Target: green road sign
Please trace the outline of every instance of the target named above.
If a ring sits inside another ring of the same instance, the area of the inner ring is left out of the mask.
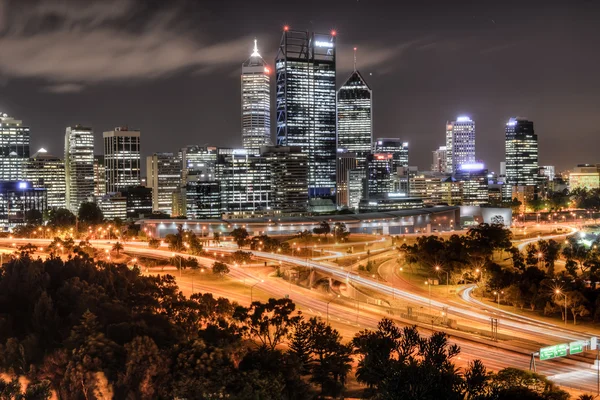
[[[574,341],[576,342],[571,342],[569,345],[569,353],[571,354],[575,354],[582,353],[584,350],[584,342],[580,341]]]
[[[566,344],[558,344],[560,345],[548,346],[550,347],[541,348],[539,352],[540,356],[540,360],[546,360],[561,357],[567,356],[567,351],[570,345]]]

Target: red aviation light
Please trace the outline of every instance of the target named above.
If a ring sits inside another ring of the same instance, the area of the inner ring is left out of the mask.
[[[337,33],[336,30],[332,30],[331,33],[332,36],[336,36]]]
[[[270,73],[270,69],[267,67],[265,67],[264,70],[265,73],[268,74]]]
[[[287,25],[286,24],[283,28],[283,30],[287,32],[289,30],[289,26]]]

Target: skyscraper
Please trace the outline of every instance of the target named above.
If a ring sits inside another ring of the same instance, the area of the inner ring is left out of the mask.
[[[338,207],[350,207],[349,184],[350,176],[349,172],[357,168],[356,154],[338,149],[336,172],[336,203]],[[365,171],[366,167],[366,158],[362,165],[362,171]]]
[[[393,169],[394,162],[392,153],[374,153],[376,154],[369,155],[367,159],[367,198],[370,198],[374,195],[382,195],[390,193],[393,191]]]
[[[306,212],[308,205],[308,188],[307,184],[308,171],[307,154],[301,152],[300,148],[274,146],[266,146],[261,148],[261,156],[266,160],[271,176],[271,198],[270,207],[273,209],[283,213],[293,213]]]
[[[441,146],[437,150],[432,151],[432,162],[431,171],[439,173],[446,173],[447,157],[447,153],[446,146]]]
[[[454,121],[448,121],[446,125],[446,173],[454,173],[464,164],[471,164],[475,163],[475,122],[466,116],[460,116]]]
[[[89,197],[94,196],[94,138],[92,129],[79,125],[66,128],[65,141],[65,156],[66,198],[67,208],[76,214],[81,203],[87,201]]]
[[[350,76],[337,92],[337,150],[343,149],[356,155],[357,168],[364,169],[367,155],[372,152],[372,91],[360,73],[356,69],[356,63],[355,63],[353,72]]]
[[[6,114],[0,114],[0,181],[14,181],[24,179],[24,167],[30,155],[30,135],[28,127],[23,126],[22,121],[14,119]]]
[[[409,146],[407,142],[403,142],[400,138],[378,138],[375,143],[375,153],[388,153],[392,154],[393,162],[393,173],[396,173],[398,168],[403,167],[408,167],[409,150]]]
[[[241,87],[242,140],[244,148],[253,154],[258,154],[260,147],[271,144],[270,119],[270,70],[265,62],[258,52],[257,41],[254,39],[254,50],[250,57],[242,64]]]
[[[152,210],[172,215],[172,193],[179,189],[181,182],[181,161],[172,153],[156,153],[146,158],[147,186],[152,189]]]
[[[104,146],[104,159],[106,170],[106,189],[107,193],[117,192],[122,188],[140,185],[141,177],[140,130],[130,130],[126,127],[118,127],[111,131],[103,132]]]
[[[64,208],[66,205],[65,163],[58,157],[49,154],[45,149],[42,148],[30,158],[26,164],[25,173],[25,180],[32,182],[33,188],[39,188],[46,189],[47,195],[47,204],[48,208]]]
[[[506,184],[511,187],[524,186],[535,186],[537,183],[538,169],[538,138],[534,131],[533,122],[523,118],[518,117],[514,117],[509,119],[506,125],[505,153],[506,163]],[[505,198],[511,198],[506,190]]]
[[[309,197],[332,197],[335,192],[336,158],[336,39],[334,30],[329,35],[290,30],[285,26],[275,62],[276,74],[277,144],[283,146],[299,146],[308,156],[309,174],[308,179]]]

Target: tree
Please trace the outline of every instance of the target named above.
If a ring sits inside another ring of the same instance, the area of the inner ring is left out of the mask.
[[[236,228],[229,234],[231,235],[238,246],[238,248],[242,248],[246,244],[249,237],[249,234],[245,228]]]
[[[247,252],[239,250],[232,254],[232,260],[237,263],[240,264],[247,263],[251,261],[252,257],[253,254],[251,252]]]
[[[319,226],[320,227],[314,228],[313,229],[313,233],[317,234],[318,235],[326,235],[330,233],[331,232],[331,228],[329,223],[326,221],[322,221]]]
[[[554,268],[556,260],[559,258],[561,247],[559,243],[552,239],[547,240],[549,241],[543,240],[538,241],[538,245],[539,249],[542,254],[545,265],[547,269],[548,275],[552,276],[554,273]]]
[[[26,224],[37,225],[38,225],[42,224],[43,220],[43,215],[39,210],[35,209],[30,209],[25,212],[25,217],[24,219]]]
[[[112,249],[112,251],[115,251],[119,256],[120,250],[121,252],[124,248],[124,247],[121,243],[117,241],[117,242],[113,244]]]
[[[104,220],[103,214],[97,204],[92,202],[83,202],[80,206],[78,212],[78,218],[81,223],[92,225],[96,225],[102,223]]]
[[[335,240],[341,242],[345,242],[350,234],[350,233],[347,229],[346,224],[342,223],[336,222],[333,229],[333,232]]]
[[[223,263],[224,262],[215,261],[212,268],[213,273],[222,277],[230,272],[230,270],[227,264]]]
[[[213,234],[213,240],[217,245],[220,244],[221,235],[220,232],[216,231],[214,231]]]
[[[58,208],[49,212],[48,226],[55,228],[64,228],[74,226],[76,223],[76,216],[72,212],[67,209],[63,208]]]
[[[148,244],[149,248],[156,249],[158,249],[159,248],[161,244],[160,240],[159,240],[155,238],[151,238],[148,240]]]

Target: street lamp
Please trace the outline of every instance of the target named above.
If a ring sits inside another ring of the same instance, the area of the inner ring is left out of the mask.
[[[500,307],[500,296],[505,293],[502,291],[499,292],[495,291],[492,293],[497,296],[497,300],[498,308]]]
[[[326,305],[327,320],[326,318],[327,325],[329,322],[329,304],[336,299],[335,296],[334,298],[327,302]],[[338,293],[337,298],[341,297],[340,296]]]
[[[440,268],[440,266],[436,266],[435,269],[435,270],[439,272],[440,271],[445,272],[447,277],[446,285],[447,287],[447,294],[449,294],[449,273],[446,271]]]
[[[565,307],[564,320],[566,326],[567,324],[567,296],[564,292],[563,294],[560,289],[556,289],[555,292],[556,294],[563,295],[565,300]]]
[[[264,282],[264,280],[260,280],[250,287],[251,300],[251,304],[253,301],[253,288],[257,285]]]
[[[425,285],[427,285],[429,289],[429,310],[431,314],[431,285],[428,279],[426,282],[425,280]]]

